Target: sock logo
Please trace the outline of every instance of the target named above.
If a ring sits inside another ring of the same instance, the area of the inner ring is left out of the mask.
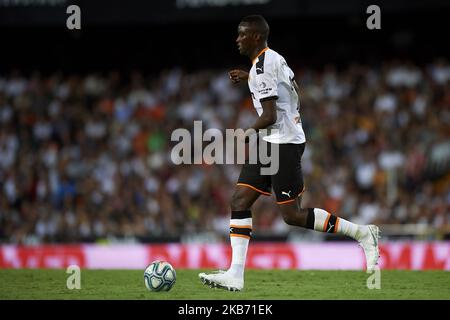
[[[328,214],[328,216],[323,226],[323,232],[332,233],[338,232],[337,231],[338,220],[337,216],[330,214]]]
[[[329,225],[328,223],[329,227],[327,231],[328,232],[332,231],[331,230],[334,226],[334,224],[333,226],[330,222]]]
[[[284,195],[285,195],[290,198],[290,196],[291,190],[288,192],[286,192],[282,191],[281,194]]]
[[[229,227],[230,232],[230,236],[244,237],[245,238],[250,239],[251,237],[251,226],[247,225],[244,226],[230,225],[230,229]]]

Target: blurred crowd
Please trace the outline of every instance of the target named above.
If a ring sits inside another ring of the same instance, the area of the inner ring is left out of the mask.
[[[171,151],[176,142],[171,140],[171,134],[177,127],[192,130],[194,120],[202,120],[203,129],[244,128],[253,123],[256,116],[246,84],[231,85],[226,70],[204,70],[191,72],[176,68],[155,75],[144,75],[136,70],[127,75],[112,71],[108,74],[68,75],[57,73],[50,75],[33,74],[23,75],[18,71],[0,76],[0,241],[14,243],[96,241],[113,237],[152,239],[174,236],[187,236],[207,232],[226,236],[230,217],[229,200],[240,171],[240,165],[219,164],[175,165],[171,160]],[[422,67],[407,61],[387,61],[378,66],[355,64],[340,68],[328,64],[319,70],[301,68],[294,71],[301,90],[301,113],[307,144],[302,163],[306,190],[303,199],[303,207],[319,207],[358,223],[395,224],[422,224],[439,230],[448,229],[450,222],[450,63],[440,59]],[[293,230],[282,221],[273,197],[261,196],[253,208],[254,230],[261,233],[287,233]]]

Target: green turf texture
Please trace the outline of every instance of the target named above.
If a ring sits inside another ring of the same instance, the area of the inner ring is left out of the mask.
[[[381,270],[381,289],[375,289],[369,290],[366,285],[367,279],[370,275],[362,271],[318,271],[280,270],[247,270],[245,288],[240,292],[230,292],[220,289],[212,289],[202,284],[198,278],[198,273],[206,270],[177,270],[177,281],[170,292],[151,292],[146,289],[143,280],[143,271],[137,270],[81,270],[81,290],[69,290],[66,286],[66,281],[69,276],[64,269],[43,270],[37,269],[1,269],[0,274],[0,299],[102,299],[114,300],[135,299],[155,300],[159,299],[168,300],[192,299],[203,300],[214,300],[218,299],[235,300],[255,299],[296,300],[305,299],[309,300],[340,299],[450,299],[450,272],[442,271],[401,271]]]

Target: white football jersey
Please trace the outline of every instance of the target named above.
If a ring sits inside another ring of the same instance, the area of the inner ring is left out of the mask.
[[[287,64],[284,58],[272,49],[266,48],[253,60],[253,65],[249,73],[248,84],[252,96],[253,104],[259,116],[263,113],[262,102],[266,100],[275,99],[277,118],[275,123],[267,129],[275,129],[273,132],[262,138],[271,143],[285,144],[288,143],[300,144],[306,141],[298,108],[299,98],[294,88],[292,81],[294,78],[294,74]]]

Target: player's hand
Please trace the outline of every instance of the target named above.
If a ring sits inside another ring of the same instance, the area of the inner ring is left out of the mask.
[[[242,81],[247,81],[248,77],[248,72],[242,71],[244,70],[235,69],[228,72],[229,76],[229,77],[232,83],[235,84],[239,83]]]

